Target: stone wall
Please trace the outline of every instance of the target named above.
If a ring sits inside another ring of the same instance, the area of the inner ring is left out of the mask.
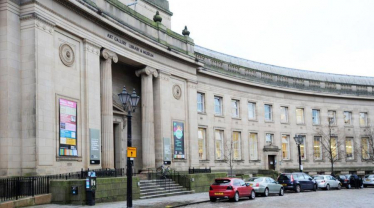
[[[83,178],[78,180],[57,180],[51,181],[50,188],[52,195],[52,203],[59,204],[65,204],[86,205],[86,200],[85,181]],[[96,203],[106,202],[121,201],[126,200],[127,186],[127,177],[120,177],[116,178],[97,178]],[[140,199],[140,189],[137,184],[138,184],[139,180],[137,177],[133,177],[133,199]],[[78,195],[71,195],[71,186],[78,186]]]

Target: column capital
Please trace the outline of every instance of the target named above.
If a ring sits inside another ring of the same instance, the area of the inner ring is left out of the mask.
[[[109,60],[107,59],[112,59],[114,63],[117,63],[118,62],[118,58],[117,54],[107,49],[105,49],[101,51],[103,58]]]
[[[151,67],[148,66],[143,69],[137,70],[135,73],[137,77],[138,75],[138,77],[142,75],[143,74],[148,75],[146,76],[151,75],[155,76],[153,77],[158,77],[158,73],[157,70]]]

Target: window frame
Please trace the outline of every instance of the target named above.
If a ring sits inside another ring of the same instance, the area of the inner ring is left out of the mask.
[[[303,140],[303,144],[300,145],[300,155],[301,153],[302,145],[303,145],[304,156],[305,157],[301,156],[301,160],[305,161],[306,159],[307,161],[307,156],[306,158],[307,154],[306,141],[306,135],[304,134],[299,134],[299,136],[303,136],[304,138]]]
[[[240,100],[236,99],[231,99],[231,117],[234,118],[240,118]],[[236,108],[234,108],[233,104],[235,103],[236,104]],[[236,115],[233,114],[233,111],[235,110]]]
[[[290,154],[291,156],[290,149],[290,135],[288,134],[282,134],[281,137],[281,148],[282,152],[281,154],[282,160],[289,160],[291,159]],[[283,150],[283,144],[286,144],[286,143],[283,142],[284,137],[285,135],[288,143],[287,143],[287,147],[286,149],[287,153],[287,157],[284,157]]]
[[[349,126],[353,125],[352,112],[353,111],[343,111],[343,115],[344,123],[345,126]],[[348,113],[349,117],[349,123],[346,123],[346,115],[344,114]]]
[[[233,131],[232,134],[233,150],[233,160],[241,160],[242,158],[241,143],[241,132],[239,131]],[[238,158],[235,158],[235,143],[239,144],[238,145],[237,152],[238,150]],[[238,141],[234,142],[234,133],[238,133]]]
[[[272,133],[265,133],[265,145],[271,145],[274,144],[274,134]],[[267,136],[270,135],[271,143],[269,144],[268,140],[267,142]]]
[[[360,127],[367,127],[368,125],[368,113],[366,112],[359,112],[359,123]],[[361,114],[364,114],[365,116],[365,125],[361,125]]]
[[[362,137],[361,138],[361,159],[365,161],[366,160],[370,160],[370,143],[369,141],[370,137],[366,136]],[[363,142],[364,138],[366,141],[367,149],[367,153],[365,155],[369,156],[367,158],[365,157],[364,159],[364,155],[363,153],[364,147]]]
[[[215,146],[214,148],[215,160],[222,160],[226,159],[224,157],[224,146],[223,148],[224,140],[224,130],[220,129],[214,129],[214,135],[215,133],[214,138]],[[220,141],[220,146],[221,156],[219,159],[217,156],[217,141]],[[216,136],[217,136],[217,132],[221,133],[219,134],[220,136],[220,140],[218,140]]]
[[[289,122],[289,110],[288,106],[280,106],[280,122],[284,124],[290,123]],[[287,120],[283,121],[282,120],[283,109],[285,109],[285,113],[284,115],[286,119]]]
[[[214,99],[214,115],[217,116],[223,116],[223,97],[221,96],[216,96],[215,94]],[[219,107],[220,111],[218,114],[216,111],[216,105],[217,107],[216,103],[216,99],[218,99]]]
[[[265,122],[273,122],[273,105],[269,104],[264,104],[264,115],[265,113],[264,118]],[[267,110],[266,106],[269,106],[269,111],[271,112],[267,113],[266,112],[266,108]],[[266,115],[269,114],[270,117],[271,118],[267,119]]]
[[[259,160],[259,156],[257,155],[259,155],[258,146],[258,133],[256,132],[249,132],[248,136],[249,142],[248,141],[249,149],[249,158],[250,156],[249,160],[251,161],[255,161]],[[252,140],[253,140],[251,136],[252,135],[256,136],[254,137],[255,139],[255,143]],[[255,148],[250,148],[253,146],[254,146],[250,144],[255,144],[255,145]],[[251,158],[253,157],[251,155],[255,156],[255,158]],[[255,150],[255,152],[252,153],[252,151],[253,151]]]
[[[312,109],[312,124],[315,125],[321,125],[320,113],[320,109]],[[315,123],[315,119],[317,115],[317,117],[318,123]],[[314,112],[317,112],[317,114],[315,117]]]
[[[205,113],[205,93],[199,92],[197,92],[197,97],[199,96],[200,93],[202,101],[200,102],[202,107],[201,112],[199,109],[199,102],[198,97],[197,99],[197,112],[200,113]]]
[[[254,102],[249,101],[247,104],[248,115],[248,119],[251,120],[255,120],[257,119],[257,115],[256,111],[257,107],[256,105],[258,105]],[[249,104],[252,104],[253,108],[253,118],[250,118],[250,113],[249,115],[250,111],[249,108]]]
[[[334,160],[338,160],[339,158],[339,151],[337,141],[338,143],[338,136],[331,136],[330,145],[332,146],[333,142],[331,141],[335,141],[335,152],[336,156],[334,157],[333,155]],[[334,155],[334,150],[332,150],[332,155],[333,153]],[[330,148],[332,149],[332,147]]]
[[[207,142],[206,138],[207,134],[207,129],[202,127],[198,127],[198,148],[199,156],[199,160],[207,160]],[[203,153],[204,157],[202,159],[200,156],[200,150],[199,141],[202,140],[203,140],[203,145],[202,150],[203,148]],[[202,130],[203,130],[203,135],[202,133],[203,139],[200,139],[199,135],[199,131]]]
[[[346,137],[345,144],[345,154],[346,154],[345,156],[347,160],[353,160],[355,159],[354,144],[354,138],[352,137]],[[348,154],[347,147],[347,141],[351,140],[349,141],[351,141],[351,147],[352,145],[351,149],[352,153],[350,154],[353,156],[349,157],[346,155]]]
[[[313,159],[316,160],[321,160],[323,159],[322,144],[322,136],[314,136],[313,139]],[[316,148],[315,144],[316,138],[319,138],[319,155],[320,155],[317,159],[316,154]]]
[[[304,125],[305,123],[305,109],[303,108],[296,108],[295,112],[296,114],[296,124],[299,125]],[[298,115],[297,111],[299,110],[303,110],[301,111],[302,113],[302,120],[300,123],[298,120]]]
[[[330,112],[332,112],[333,122],[331,125],[332,126],[336,126],[337,124],[336,116],[337,114],[336,110],[328,110],[328,118],[330,114]],[[329,123],[329,120],[328,121]]]

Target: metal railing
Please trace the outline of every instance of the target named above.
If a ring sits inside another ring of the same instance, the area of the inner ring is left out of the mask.
[[[49,193],[49,185],[51,180],[56,180],[60,179],[64,180],[73,179],[84,179],[88,176],[88,172],[92,171],[96,172],[96,177],[102,178],[113,177],[121,177],[126,175],[124,167],[119,169],[106,169],[82,170],[77,172],[61,174],[43,176],[27,177],[22,177],[4,178],[0,179],[0,202],[12,200],[17,200],[21,198],[28,197],[41,194],[45,194]]]
[[[211,168],[207,169],[208,168],[202,169],[195,169],[193,166],[192,170],[190,167],[189,170],[189,174],[202,173],[211,173]]]
[[[148,169],[148,173],[147,176],[148,180],[156,180],[156,184],[161,185],[159,186],[164,187],[165,190],[171,191],[173,187],[170,184],[174,182],[187,189],[187,190],[191,190],[190,181],[190,180],[187,175],[181,174],[179,172],[172,169],[166,168],[164,169],[160,167],[155,170],[153,169]]]

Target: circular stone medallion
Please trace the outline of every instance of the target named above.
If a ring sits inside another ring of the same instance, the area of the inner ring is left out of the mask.
[[[64,43],[60,45],[59,50],[59,54],[60,58],[64,65],[71,67],[73,64],[75,60],[75,57],[74,52],[71,46],[65,43]]]
[[[182,94],[181,89],[179,85],[174,85],[173,88],[173,95],[175,99],[179,100],[181,97],[181,92]]]

